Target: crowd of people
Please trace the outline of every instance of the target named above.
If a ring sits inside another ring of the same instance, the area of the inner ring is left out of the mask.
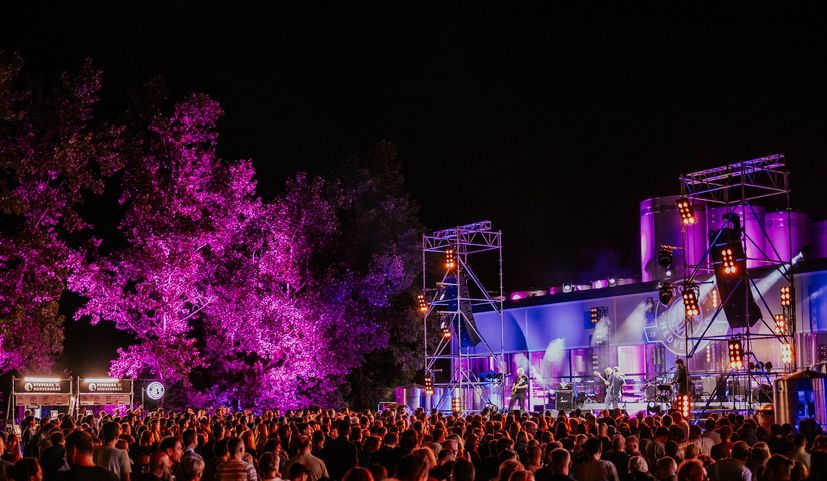
[[[382,412],[318,409],[292,411],[236,412],[220,409],[211,414],[202,410],[144,412],[139,409],[120,413],[35,419],[29,412],[20,424],[20,434],[0,434],[0,480],[29,481],[103,480],[110,481],[256,481],[260,480],[309,481],[524,481],[816,481],[827,480],[827,437],[813,420],[802,421],[797,430],[791,425],[758,425],[753,419],[735,414],[715,415],[694,424],[676,412],[663,415],[629,414],[617,409],[596,414],[582,412],[543,414],[483,412],[459,416],[395,409]]]

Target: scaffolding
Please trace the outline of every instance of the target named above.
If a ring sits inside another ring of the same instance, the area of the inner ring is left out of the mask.
[[[450,409],[455,412],[466,412],[476,410],[470,400],[476,398],[486,407],[496,406],[491,397],[491,389],[497,389],[502,403],[505,380],[503,309],[502,232],[493,230],[491,221],[481,221],[423,235],[422,256],[422,269],[423,295],[427,303],[422,309],[423,319],[424,367],[426,379],[431,379],[433,388],[441,393],[435,400],[433,393],[426,393],[426,404],[437,410],[447,410],[446,402],[450,399]],[[481,335],[473,318],[473,313],[479,311],[495,312],[498,321],[500,344],[498,352],[493,349],[486,338]],[[498,285],[493,293],[486,288],[472,266],[473,261],[481,262],[486,256],[478,255],[488,253],[489,261],[496,255],[497,266],[486,266],[496,268]],[[429,270],[429,262],[439,256],[439,268]],[[482,378],[476,371],[483,364],[488,375]],[[469,339],[478,341],[471,347]]]
[[[771,383],[768,365],[761,361],[753,350],[753,342],[760,339],[774,339],[782,344],[782,353],[789,353],[789,362],[785,362],[783,371],[790,372],[797,368],[795,302],[782,303],[782,312],[774,313],[766,299],[766,290],[772,286],[757,282],[758,276],[775,275],[784,279],[789,289],[793,289],[793,263],[789,175],[783,155],[777,154],[684,175],[680,177],[682,198],[694,206],[719,206],[727,213],[723,217],[720,230],[710,232],[708,248],[697,263],[690,263],[687,256],[690,226],[683,224],[682,230],[684,263],[683,279],[675,284],[684,292],[699,292],[700,285],[707,284],[717,302],[713,314],[707,321],[685,314],[684,323],[687,367],[703,342],[728,344],[722,356],[728,360],[728,351],[740,341],[743,348],[743,362],[729,364],[728,372],[720,372],[719,381],[700,413],[708,411],[714,399],[724,403],[724,396],[717,390],[726,389],[726,380],[733,379],[732,385],[746,386],[740,405],[743,410],[753,410],[753,387]],[[720,295],[715,277],[709,276],[717,268],[734,259],[713,260],[713,250],[720,240],[726,226],[732,232],[737,232],[744,256],[733,261],[754,266],[738,271],[734,286],[726,298]],[[759,222],[758,232],[747,232],[746,219],[756,219],[755,201],[774,202],[786,211],[787,245],[789,252],[779,252],[769,235],[764,222]],[[729,326],[728,333],[711,335],[710,329],[729,303],[743,302],[735,298],[738,288],[743,292],[744,326]],[[786,323],[783,330],[771,324],[778,315]],[[759,321],[770,331],[762,333],[756,328]],[[725,401],[736,408],[735,394]],[[770,324],[761,312],[762,308],[770,315]],[[758,309],[750,308],[751,304],[758,304]],[[689,385],[683,387],[685,392],[689,392]],[[700,280],[702,276],[710,280]]]

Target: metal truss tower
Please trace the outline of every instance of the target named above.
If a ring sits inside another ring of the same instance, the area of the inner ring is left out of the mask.
[[[728,378],[745,380],[744,400],[750,410],[754,401],[752,387],[763,379],[769,380],[768,370],[753,352],[753,342],[760,339],[775,340],[781,344],[785,363],[784,370],[788,372],[796,369],[796,328],[795,301],[782,303],[782,312],[773,312],[766,298],[767,290],[773,286],[759,281],[770,276],[784,279],[789,289],[793,288],[793,263],[790,196],[789,175],[783,155],[777,154],[684,175],[680,177],[682,199],[697,207],[701,204],[712,207],[719,207],[727,213],[720,220],[721,230],[709,232],[709,247],[697,263],[687,262],[689,227],[685,223],[682,229],[684,264],[683,279],[677,283],[684,292],[709,293],[714,300],[714,314],[706,321],[687,314],[684,323],[687,367],[703,342],[724,343],[723,358],[728,359],[728,354],[737,344],[742,347],[743,362],[730,364],[722,387],[720,381],[715,390],[724,389]],[[751,233],[746,227],[746,219],[756,219],[754,202],[759,200],[771,202],[786,211],[787,245],[789,252],[779,252],[779,246],[774,245],[763,220]],[[729,327],[729,333],[723,332],[711,333],[710,329],[728,303],[743,303],[741,324]],[[754,267],[741,269],[728,280],[732,288],[725,298],[711,275],[728,263],[751,263]],[[738,235],[732,242],[740,241],[742,259],[722,258],[715,250],[720,245],[725,225]],[[708,409],[716,393],[713,392],[703,411]],[[759,321],[766,327],[768,332],[759,332]],[[761,312],[762,307],[771,318],[766,320]],[[784,328],[772,324],[779,318]]]
[[[430,381],[434,389],[440,389],[440,396],[428,395],[428,404],[432,409],[447,410],[449,401],[452,412],[463,412],[475,410],[471,401],[475,398],[488,407],[493,404],[489,389],[494,386],[502,392],[506,367],[504,359],[502,232],[493,230],[490,221],[482,221],[423,235],[422,257],[423,267],[423,291],[427,306],[421,306],[423,318],[424,366],[427,387]],[[500,340],[499,351],[495,351],[478,329],[472,315],[476,309],[496,313]],[[487,289],[472,268],[472,261],[492,263],[495,255],[497,263],[496,267],[498,274],[498,284],[493,293]],[[490,374],[483,380],[474,371],[482,366]],[[433,269],[435,257],[438,257],[438,269]],[[436,382],[436,374],[440,374],[440,381]]]

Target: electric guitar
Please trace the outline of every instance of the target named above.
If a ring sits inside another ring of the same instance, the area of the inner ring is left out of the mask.
[[[526,386],[528,385],[526,384],[520,384],[519,380],[518,382],[516,382],[512,385],[511,392],[512,395],[516,394],[517,390]]]

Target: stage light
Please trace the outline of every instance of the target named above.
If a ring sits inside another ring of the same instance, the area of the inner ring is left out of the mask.
[[[671,284],[667,283],[663,283],[659,288],[659,300],[661,304],[667,305],[672,302],[674,296]]]
[[[590,309],[590,319],[592,324],[597,324],[599,320],[599,309],[596,307],[594,307]]]
[[[782,344],[782,361],[786,364],[790,364],[792,361],[793,355],[792,348],[791,344]]]
[[[441,334],[443,339],[446,340],[450,339],[452,336],[452,334],[450,330],[447,326],[443,326],[441,329]]]
[[[86,383],[116,383],[121,382],[121,379],[117,378],[82,378],[82,381]]]
[[[685,312],[685,316],[688,318],[692,318],[699,315],[700,313],[697,296],[693,288],[687,288],[683,293],[683,297]]]
[[[41,383],[57,383],[61,381],[61,378],[55,377],[23,377],[24,382]]]
[[[792,304],[792,286],[783,286],[780,291],[781,293],[781,307],[790,307]]]
[[[708,364],[711,363],[712,357],[712,348],[711,344],[708,344],[705,349],[706,353],[706,361]]]
[[[461,414],[462,412],[462,399],[459,397],[453,397],[452,400],[452,412],[457,415]]]
[[[647,414],[655,415],[660,414],[661,410],[661,406],[657,403],[654,401],[649,401],[647,404]]]
[[[691,398],[689,394],[680,394],[677,398],[674,408],[676,410],[685,418],[689,418],[691,414]]]
[[[425,298],[424,294],[417,294],[417,298],[418,308],[419,311],[424,314],[428,311],[428,305]]]
[[[729,275],[733,275],[737,273],[738,269],[733,256],[733,250],[730,248],[725,248],[721,250],[722,261],[725,273]]]
[[[720,301],[718,292],[716,288],[712,288],[710,292],[711,304],[713,308],[713,309],[717,309],[720,304]]]
[[[610,277],[608,280],[608,286],[611,287],[615,287],[617,284],[617,279],[613,277]]]
[[[774,316],[775,320],[775,332],[781,335],[785,335],[787,331],[786,324],[786,320],[784,314],[777,314]]]
[[[673,263],[673,255],[671,251],[667,249],[663,249],[658,252],[657,257],[657,261],[660,266],[664,269],[669,270]]]
[[[434,381],[433,376],[431,373],[427,373],[425,376],[424,380],[425,390],[426,395],[432,395],[434,391],[434,385],[433,387]]]
[[[564,293],[568,293],[572,292],[574,288],[573,284],[569,283],[565,283],[564,285],[563,283],[563,291]]]
[[[682,197],[677,200],[677,204],[683,225],[691,225],[696,223],[696,219],[693,208],[687,197]]]
[[[766,362],[764,365],[764,369],[768,372],[770,372],[773,368],[773,364],[770,362]]]
[[[730,339],[728,342],[729,360],[731,370],[732,369],[743,369],[743,350],[742,343],[740,339]]]
[[[445,252],[445,266],[447,270],[453,270],[456,266],[456,260],[455,253],[454,249],[447,249]]]

